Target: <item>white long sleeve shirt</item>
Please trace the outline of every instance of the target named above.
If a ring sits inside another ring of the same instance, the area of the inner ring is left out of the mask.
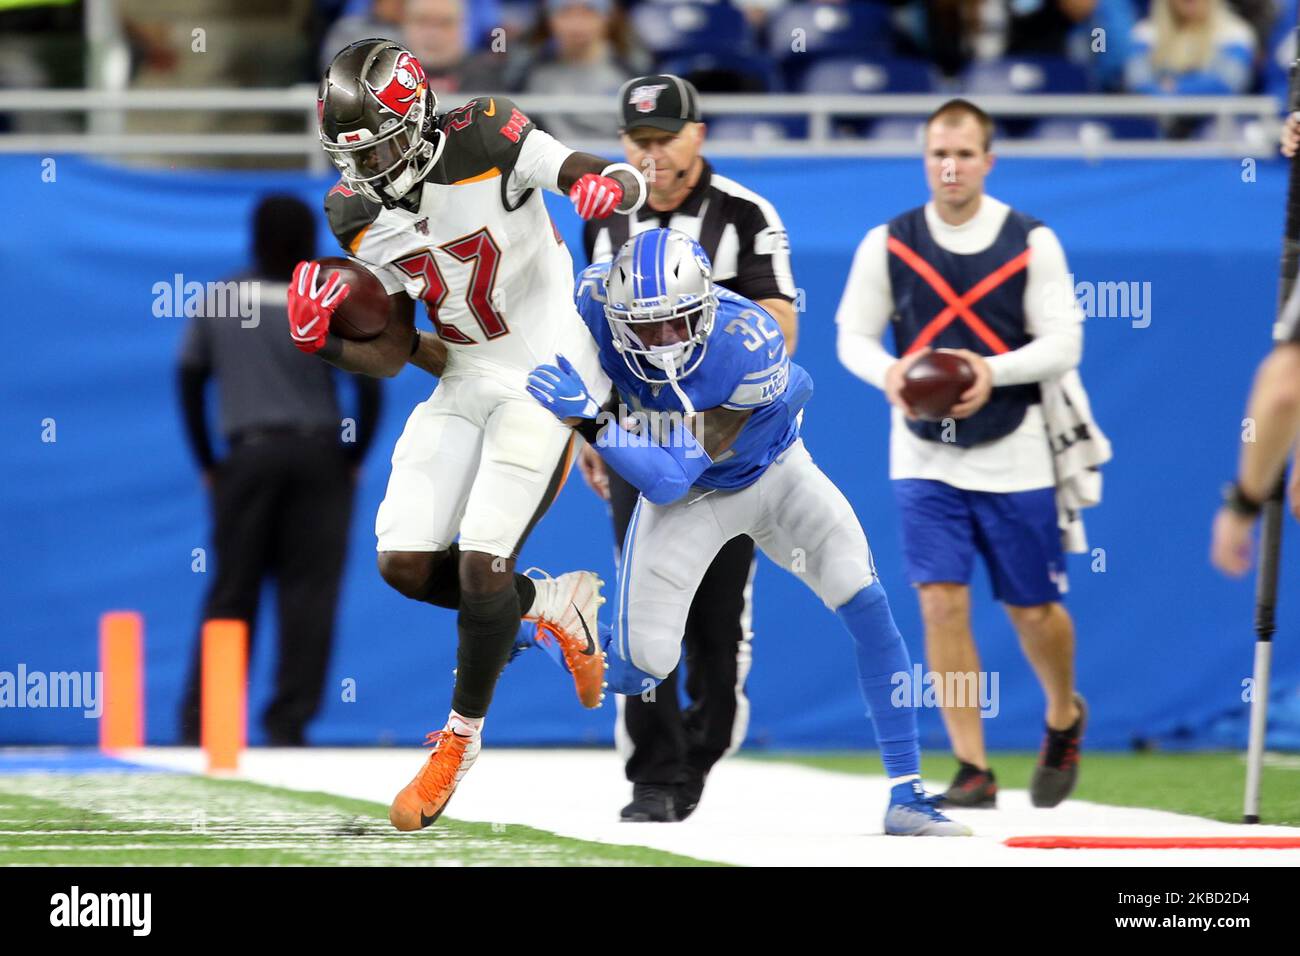
[[[940,481],[965,490],[1007,493],[1049,487],[1056,484],[1041,406],[1031,405],[1018,429],[999,439],[969,448],[919,438],[908,429],[901,411],[893,409],[890,449],[891,479],[921,478]],[[1007,353],[987,357],[995,387],[1043,381],[1075,368],[1081,359],[1083,314],[1074,296],[1073,283],[1060,242],[1050,228],[1040,225],[1026,235],[1030,252],[1024,296],[1025,326],[1033,341]],[[881,342],[895,307],[888,272],[887,224],[870,230],[857,249],[836,317],[839,359],[853,374],[883,391],[887,371],[896,359]],[[990,246],[1000,232],[1011,207],[985,194],[974,217],[955,227],[941,220],[932,201],[925,206],[925,222],[937,244],[954,254],[977,254]]]

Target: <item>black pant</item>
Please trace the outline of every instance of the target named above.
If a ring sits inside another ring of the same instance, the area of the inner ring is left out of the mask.
[[[237,619],[247,621],[251,651],[261,587],[267,575],[276,579],[279,647],[274,696],[263,715],[263,725],[273,745],[302,744],[305,726],[318,710],[331,654],[335,616],[352,507],[354,485],[350,465],[335,437],[275,433],[258,435],[233,444],[230,454],[216,469],[211,493],[215,574],[204,604],[203,619]],[[201,641],[196,641],[181,713],[181,741],[194,744],[200,739]]]
[[[682,782],[690,774],[706,774],[730,747],[739,722],[747,722],[748,708],[741,672],[748,673],[749,649],[746,632],[746,593],[754,565],[754,542],[747,536],[738,536],[723,547],[702,578],[691,605],[684,634],[685,689],[691,704],[682,711],[678,688],[680,665],[655,689],[653,702],[636,695],[625,698],[624,722],[633,750],[626,766],[627,778],[634,783],[668,785]],[[639,492],[611,469],[609,473],[610,500],[617,539],[621,546]]]

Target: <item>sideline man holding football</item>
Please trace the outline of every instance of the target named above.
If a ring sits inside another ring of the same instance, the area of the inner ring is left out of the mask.
[[[848,501],[814,463],[800,437],[802,410],[812,393],[812,378],[786,356],[782,335],[773,318],[755,303],[711,283],[709,260],[698,242],[679,231],[655,228],[625,243],[612,263],[590,265],[578,279],[579,308],[600,348],[601,365],[617,391],[601,403],[562,353],[529,376],[529,392],[559,419],[580,431],[609,465],[640,489],[619,568],[617,627],[602,629],[602,640],[610,649],[609,686],[620,695],[636,696],[663,680],[678,665],[689,608],[682,595],[694,594],[721,547],[738,534],[750,535],[774,563],[798,573],[852,636],[860,687],[874,725],[891,791],[883,828],[890,835],[964,836],[971,830],[940,813],[920,786],[917,723],[911,703],[894,707],[892,675],[910,670],[909,654],[894,621],[864,533]],[[624,403],[645,415],[636,434],[624,430]]]
[[[1046,737],[1030,789],[1035,806],[1057,806],[1074,788],[1087,708],[1074,686],[1074,628],[1061,600],[1066,577],[1054,490],[1053,454],[1040,405],[1040,384],[1078,366],[1082,349],[1082,322],[1062,247],[1050,228],[983,192],[984,179],[993,167],[991,118],[976,106],[959,98],[943,104],[926,122],[925,168],[932,201],[871,230],[858,248],[837,315],[839,358],[851,372],[883,391],[893,408],[890,471],[901,515],[903,549],[909,579],[918,590],[929,669],[942,675],[979,673],[980,665],[970,626],[970,577],[976,551],[988,565],[995,597],[1003,603],[1046,696]],[[932,347],[950,348],[973,367],[975,381],[951,410],[952,423],[921,422],[912,417],[900,394],[908,368]],[[952,806],[994,806],[998,789],[986,757],[979,711],[973,702],[945,701],[942,713],[960,769],[944,800]],[[892,321],[898,360],[880,342]]]
[[[515,573],[515,557],[532,527],[557,495],[571,460],[572,436],[525,393],[526,375],[542,359],[563,351],[596,382],[603,382],[595,346],[572,301],[572,260],[554,229],[537,188],[567,192],[583,218],[633,213],[644,200],[646,185],[636,169],[570,150],[537,128],[505,97],[481,97],[443,115],[415,56],[392,41],[376,39],[351,44],[334,58],[319,87],[318,112],[322,145],[343,177],[325,201],[331,227],[345,250],[377,274],[392,298],[392,316],[383,334],[367,342],[349,341],[329,332],[330,315],[349,294],[338,273],[322,277],[316,263],[300,263],[289,293],[291,335],[297,346],[349,371],[391,377],[410,360],[442,377],[430,398],[414,409],[394,450],[388,491],[376,517],[380,574],[408,598],[458,610],[458,652],[451,712],[443,730],[428,736],[434,750],[415,779],[392,801],[389,820],[400,830],[418,829],[436,820],[479,752],[483,719],[523,617],[533,618],[560,644],[584,706],[600,703],[604,663],[592,640],[600,598],[598,577],[586,571],[537,580]],[[414,330],[414,299],[423,300],[439,341]]]
[[[796,294],[784,226],[771,202],[716,172],[701,152],[707,128],[701,120],[698,92],[691,83],[673,75],[649,75],[627,81],[618,93],[623,145],[628,163],[645,172],[651,190],[646,204],[632,216],[588,222],[583,235],[589,262],[607,261],[631,237],[654,228],[674,228],[697,240],[711,259],[715,283],[753,300],[777,321],[789,353],[794,351],[799,321],[792,304]],[[621,812],[622,820],[668,822],[685,819],[697,806],[711,767],[745,740],[750,706],[744,689],[751,662],[752,583],[756,567],[754,540],[741,534],[725,544],[701,581],[685,624],[686,692],[692,703],[683,713],[678,694],[678,669],[669,675],[653,697],[618,697],[620,715],[616,734],[634,799]],[[579,466],[589,486],[610,504],[616,545],[622,542],[637,499],[637,488],[606,466],[595,450],[585,444],[579,453]]]
[[[1300,284],[1295,286],[1274,330],[1275,347],[1259,366],[1247,406],[1246,416],[1255,422],[1255,441],[1242,443],[1238,476],[1227,492],[1225,503],[1215,517],[1210,561],[1222,572],[1235,578],[1245,574],[1252,564],[1252,532],[1263,505],[1282,476],[1288,453],[1300,440]],[[1300,114],[1291,114],[1282,133],[1282,153],[1292,158],[1300,145]],[[1300,521],[1300,468],[1293,468],[1289,490],[1290,510]]]

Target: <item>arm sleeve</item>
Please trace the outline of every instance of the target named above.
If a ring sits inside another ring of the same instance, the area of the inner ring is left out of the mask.
[[[843,365],[858,378],[883,390],[886,372],[896,358],[883,347],[882,339],[893,311],[893,302],[887,267],[887,225],[881,225],[871,230],[858,246],[836,316],[838,357]]]
[[[1026,328],[1034,339],[1020,348],[987,358],[994,387],[1036,382],[1055,377],[1078,365],[1082,351],[1082,312],[1074,295],[1074,280],[1068,269],[1064,252],[1055,234],[1049,228],[1040,226],[1029,233],[1028,242],[1031,252],[1024,298]]]
[[[348,458],[355,464],[361,464],[374,440],[376,429],[382,408],[383,400],[381,383],[379,379],[364,375],[351,375],[356,388],[358,440],[347,451]]]
[[[787,232],[775,208],[771,203],[755,194],[752,205],[744,220],[739,224],[742,232],[736,278],[728,284],[737,293],[753,300],[780,298],[792,302],[797,294],[791,267]]]
[[[654,504],[667,505],[682,498],[698,478],[712,464],[712,460],[688,429],[678,425],[669,436],[667,444],[657,444],[640,435],[631,435],[614,419],[602,430],[593,446],[607,463]]]

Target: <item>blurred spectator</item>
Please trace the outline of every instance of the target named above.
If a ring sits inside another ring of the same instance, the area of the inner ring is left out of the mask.
[[[478,49],[486,43],[493,29],[502,24],[505,16],[500,0],[476,0],[467,8],[463,23],[466,49]],[[396,12],[381,18],[373,8],[390,5],[381,0],[345,0],[334,5],[341,9],[338,19],[381,19],[388,28],[382,32],[355,36],[340,45],[334,52],[351,42],[361,39],[376,37],[399,39],[396,31],[403,16],[401,0],[396,3]],[[329,0],[321,0],[321,7],[331,6]],[[332,53],[323,57],[327,66]]]
[[[1005,9],[1000,0],[984,3],[979,0],[910,0],[899,5],[892,16],[896,45],[901,55],[929,60],[946,76],[955,76],[964,70],[974,58],[994,59],[1001,55],[1005,47]]]
[[[1206,94],[1242,94],[1249,90],[1253,83],[1254,34],[1249,25],[1229,9],[1223,0],[1152,0],[1150,16],[1138,23],[1133,32],[1134,48],[1126,68],[1125,85],[1130,92],[1153,94],[1199,95]]]
[[[362,4],[353,4],[344,9],[342,16],[336,21],[326,34],[319,52],[319,70],[324,73],[334,56],[345,47],[360,40],[372,38],[399,38],[406,0],[367,0]]]
[[[236,278],[242,287],[256,289],[258,308],[251,323],[237,315],[197,315],[189,321],[179,362],[180,395],[187,437],[211,496],[215,573],[203,607],[203,619],[245,620],[252,641],[263,582],[273,576],[277,586],[279,653],[273,697],[262,717],[268,740],[273,746],[296,746],[305,743],[305,727],[317,711],[327,674],[357,470],[374,435],[381,399],[378,380],[353,375],[358,397],[355,421],[345,426],[335,391],[338,373],[296,349],[286,334],[285,290],[297,261],[315,257],[316,220],[311,210],[296,197],[272,196],[258,204],[253,223],[254,269]],[[202,675],[197,639],[180,716],[182,743],[199,742]],[[230,452],[218,462],[208,433],[204,386],[214,377],[218,385],[220,426]]]
[[[1006,55],[1067,55],[1072,32],[1093,14],[1099,0],[911,0],[900,5],[893,18],[901,53],[930,59],[945,75],[956,76],[974,61],[991,61]]]
[[[476,92],[491,92],[504,90],[503,76],[506,51],[472,54],[466,40],[466,7],[463,0],[406,0],[402,24],[402,40],[416,57],[426,72],[430,88],[441,96],[465,91]]]
[[[1137,20],[1132,0],[1097,0],[1091,16],[1074,30],[1070,41],[1069,58],[1088,70],[1094,88],[1101,91],[1117,91],[1123,88],[1125,68],[1133,49],[1133,32]],[[1102,48],[1097,50],[1096,38],[1102,40]],[[1094,38],[1093,31],[1100,31],[1099,37]]]
[[[1264,79],[1265,91],[1278,99],[1280,109],[1285,109],[1289,90],[1289,67],[1296,54],[1296,25],[1297,21],[1296,0],[1280,0],[1280,10],[1272,29],[1266,48],[1264,67]]]
[[[578,94],[614,96],[625,81],[638,72],[627,61],[633,54],[625,21],[610,0],[547,0],[544,18],[535,39],[537,54],[527,65],[520,89],[526,92],[544,94]],[[617,139],[619,130],[617,115],[603,112],[594,114],[562,114],[543,117],[539,122],[553,135],[564,142],[598,139]]]
[[[1069,36],[1076,26],[1090,18],[1098,5],[1097,0],[1008,0],[1008,38],[1005,52],[1010,55],[1066,55]]]
[[[1266,49],[1273,29],[1279,18],[1279,8],[1287,5],[1285,0],[1227,0],[1229,8],[1250,26],[1255,35],[1256,49],[1262,51]],[[1293,29],[1296,25],[1293,3],[1288,24]],[[1263,65],[1258,61],[1256,66]]]

